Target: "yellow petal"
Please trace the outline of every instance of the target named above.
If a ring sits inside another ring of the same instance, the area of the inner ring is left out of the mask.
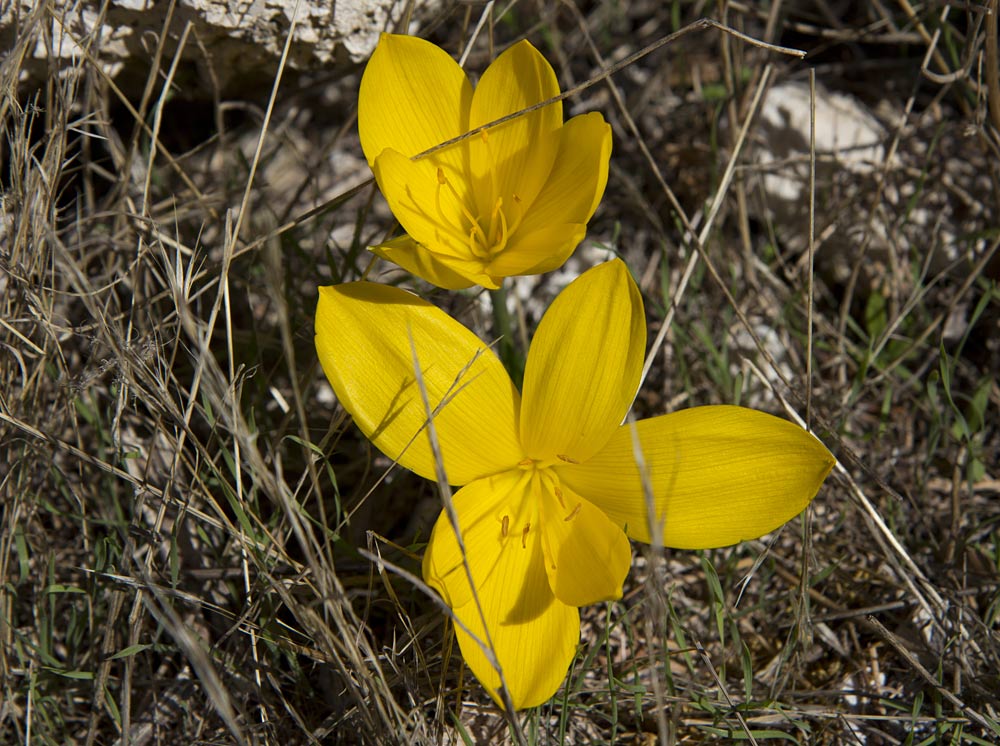
[[[493,276],[501,278],[511,276],[539,274],[556,269],[564,264],[586,234],[586,225],[552,223],[538,226],[530,234],[518,235],[516,242],[512,243],[486,266],[485,270]]]
[[[587,222],[593,214],[605,190],[611,149],[611,129],[599,114],[592,113],[572,118],[560,131],[560,148],[541,194],[527,207],[524,219],[512,234],[505,249],[487,267],[487,271],[497,277],[546,273],[562,266],[585,236]]]
[[[459,175],[445,168],[433,157],[412,161],[394,149],[386,149],[376,158],[372,168],[378,184],[394,215],[412,239],[437,254],[465,258],[471,257],[469,231],[471,222],[467,217],[463,196],[460,191],[466,188],[467,182]],[[440,181],[446,178],[454,190]]]
[[[407,35],[383,34],[365,69],[360,86],[358,108],[358,127],[362,148],[370,166],[386,147],[410,157],[466,132],[473,91],[465,73],[446,52],[427,41]],[[468,147],[452,147],[440,152],[437,157],[447,161],[455,171],[468,174]]]
[[[321,288],[316,318],[316,347],[322,366],[342,405],[354,418],[362,432],[386,455],[425,478],[435,479],[435,466],[425,425],[425,410],[415,378],[411,347],[412,338],[432,409],[440,408],[433,419],[447,475],[452,484],[463,484],[514,465],[522,458],[516,434],[518,394],[498,358],[475,335],[439,309],[401,289],[364,282]]]
[[[557,491],[543,488],[539,495],[542,542],[547,572],[551,588],[558,599],[571,606],[581,606],[621,598],[623,582],[628,572],[631,560],[631,552],[628,540],[621,527],[612,522],[602,511],[563,484]]]
[[[474,583],[479,586],[488,580],[499,558],[502,547],[509,541],[520,542],[520,534],[514,536],[512,529],[523,506],[524,486],[528,475],[517,469],[470,482],[453,496],[453,504],[458,520],[469,568]],[[438,590],[447,603],[454,608],[465,605],[473,598],[461,548],[448,515],[442,510],[435,524],[423,558],[423,576],[427,583]]]
[[[614,433],[628,411],[638,386],[645,345],[645,321],[641,296],[624,263],[614,260],[590,269],[565,288],[553,302],[539,324],[526,360],[520,430],[525,454],[533,459],[566,463],[581,463],[599,451]]]
[[[579,640],[579,616],[576,608],[563,604],[552,594],[545,571],[537,527],[533,527],[522,544],[520,534],[505,546],[493,571],[478,590],[480,605],[488,626],[484,627],[476,602],[472,601],[454,610],[456,615],[470,630],[475,639],[456,625],[456,634],[463,657],[476,677],[499,705],[503,704],[498,692],[502,680],[482,647],[490,639],[515,709],[538,706],[554,695],[565,677]]]
[[[528,207],[524,219],[511,238],[508,251],[518,251],[522,242],[537,243],[531,239],[536,232],[554,224],[586,224],[592,216],[606,188],[612,141],[610,127],[597,112],[571,118],[560,131],[559,152],[542,191]],[[543,272],[560,266],[561,264],[538,270]]]
[[[419,244],[406,234],[375,246],[369,247],[373,253],[399,266],[414,275],[422,278],[439,287],[450,290],[457,290],[467,288],[474,284],[479,284],[477,275],[472,279],[454,270],[440,257]]]
[[[724,546],[757,537],[777,528],[807,507],[836,461],[817,439],[794,424],[759,411],[733,406],[705,406],[685,410],[635,423],[644,460],[651,478],[654,520],[662,526],[665,546],[690,549]],[[592,501],[634,539],[651,542],[647,506],[634,453],[631,425],[622,426],[601,452],[585,463],[556,469],[562,481]]]
[[[547,179],[557,152],[562,121],[562,104],[558,102],[489,129],[485,135],[470,138],[471,164],[479,216],[490,215],[500,197],[509,225],[516,225],[525,206],[533,202]],[[528,41],[521,41],[504,52],[485,71],[477,86],[472,99],[469,124],[472,129],[538,103],[559,94],[558,81],[549,63]]]

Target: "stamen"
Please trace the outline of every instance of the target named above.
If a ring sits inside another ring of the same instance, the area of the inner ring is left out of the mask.
[[[568,456],[561,454],[557,454],[557,458],[565,462],[572,464],[578,464],[578,461]]]
[[[534,462],[529,456],[518,462],[518,467],[525,468],[530,467]]]
[[[490,226],[494,229],[495,237],[493,245],[490,249],[490,254],[493,255],[499,254],[505,248],[507,237],[507,223],[506,216],[503,210],[503,200],[501,196],[497,201],[493,213],[491,216]]]
[[[444,185],[458,204],[462,215],[470,222],[469,243],[470,252],[484,259],[482,250],[486,248],[487,238],[483,230],[445,174],[443,168],[439,166],[436,173],[439,187]]]
[[[566,505],[563,496],[563,491],[558,487],[554,487],[554,493],[562,508],[565,509]]]
[[[522,548],[526,548],[526,542],[530,529],[530,522],[525,524],[522,534]]]
[[[504,515],[502,519],[501,528],[501,533],[503,538],[507,538],[509,531],[509,526],[510,520],[509,515]]]
[[[577,516],[580,511],[582,507],[582,503],[578,503],[570,514],[564,518],[564,521],[568,522]]]

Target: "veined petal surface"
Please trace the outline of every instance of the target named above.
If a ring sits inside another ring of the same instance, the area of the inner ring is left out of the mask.
[[[605,190],[611,149],[611,128],[598,113],[591,113],[570,119],[561,129],[559,151],[544,187],[532,204],[528,206],[523,220],[512,234],[505,249],[488,266],[488,271],[499,276],[509,276],[546,273],[562,266],[585,236],[587,222],[593,214]]]
[[[552,169],[541,192],[530,206],[524,220],[511,238],[511,250],[517,249],[522,236],[528,240],[534,232],[552,224],[586,224],[594,213],[605,191],[612,145],[611,128],[601,115],[595,112],[575,117],[566,122],[560,131],[559,149]]]
[[[469,222],[463,194],[459,190],[467,190],[467,182],[435,161],[434,157],[417,160],[411,160],[393,149],[386,149],[376,159],[372,167],[376,180],[395,217],[414,241],[425,246],[432,246],[436,253],[464,258],[470,254]],[[441,178],[448,179],[448,184],[442,183]]]
[[[600,509],[565,486],[547,489],[543,483],[539,498],[543,551],[550,585],[557,599],[569,605],[578,607],[621,598],[624,580],[631,564],[631,551],[628,539],[620,526],[612,522]]]
[[[600,450],[614,433],[628,411],[638,386],[645,345],[645,321],[641,296],[624,263],[614,260],[588,270],[563,290],[553,302],[539,324],[526,359],[520,427],[521,441],[526,455],[539,461],[573,463],[584,462]]]
[[[511,529],[522,508],[528,475],[517,469],[470,482],[453,496],[453,504],[458,521],[473,582],[479,587],[488,580],[500,556],[501,551],[508,542],[521,542],[521,534],[515,536]],[[423,575],[426,582],[439,591],[447,603],[454,608],[467,604],[473,597],[460,544],[447,514],[443,509],[435,524],[423,558]]]
[[[444,289],[455,290],[467,288],[473,285],[479,285],[487,289],[496,290],[502,282],[503,277],[489,273],[480,260],[439,254],[415,241],[408,234],[368,248],[377,255],[398,264],[402,268]]]
[[[522,457],[517,438],[518,393],[497,357],[481,340],[438,308],[403,290],[367,282],[357,282],[321,288],[316,319],[316,345],[320,362],[343,407],[352,414],[360,429],[383,453],[423,477],[435,480],[435,464],[425,423],[425,409],[415,375],[411,343],[415,348],[432,410],[437,410],[434,422],[448,479],[453,484],[464,484],[509,467]]]
[[[635,423],[635,429],[651,482],[653,520],[662,526],[664,546],[686,549],[710,548],[730,545],[774,530],[803,510],[813,498],[836,460],[816,438],[793,423],[747,408],[723,405],[692,408]],[[636,541],[652,541],[647,503],[635,457],[632,424],[619,428],[603,450],[583,464],[556,467],[561,480],[602,509],[618,525],[627,526],[627,534]]]
[[[463,657],[476,677],[500,706],[502,702],[498,692],[502,681],[483,648],[487,639],[487,628],[515,710],[537,706],[555,694],[566,675],[580,637],[579,616],[576,608],[562,603],[553,595],[545,572],[543,554],[537,526],[533,526],[528,534],[517,533],[505,546],[493,571],[478,590],[482,616],[475,600],[453,610],[456,615],[482,643],[472,637],[456,625],[456,634]]]
[[[358,108],[358,127],[362,148],[370,166],[385,148],[391,148],[410,158],[432,147],[468,131],[468,119],[473,93],[472,86],[463,70],[444,50],[420,38],[405,35],[383,34],[365,69],[360,86]],[[436,157],[449,163],[454,170],[463,174],[468,174],[468,147],[453,146],[438,152]]]
[[[552,223],[537,226],[529,233],[519,231],[508,247],[486,266],[486,271],[496,277],[538,274],[556,269],[563,265],[586,235],[586,224],[572,224]]]
[[[449,290],[465,289],[474,284],[482,284],[452,269],[435,254],[419,244],[408,235],[403,235],[369,248],[375,254],[398,265],[403,269],[439,287]]]
[[[533,202],[547,180],[558,150],[559,130],[563,125],[561,101],[523,115],[488,130],[485,136],[470,137],[471,163],[479,215],[487,215],[495,208],[497,198],[501,198],[511,229],[516,226],[524,209]],[[485,71],[473,94],[469,122],[470,130],[558,95],[560,91],[554,71],[542,55],[528,41],[521,41],[502,53]]]

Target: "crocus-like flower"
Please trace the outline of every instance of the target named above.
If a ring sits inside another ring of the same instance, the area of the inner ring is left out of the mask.
[[[435,462],[414,360],[418,361],[448,482],[464,486],[453,496],[461,543],[444,511],[436,522],[423,559],[423,575],[454,611],[460,649],[473,673],[498,702],[504,684],[515,708],[534,706],[550,698],[562,683],[579,640],[579,606],[620,597],[631,558],[629,538],[650,543],[656,529],[667,547],[710,549],[757,537],[782,525],[808,505],[835,461],[820,441],[794,424],[754,410],[732,406],[699,407],[622,425],[639,383],[646,339],[642,299],[623,262],[616,260],[588,270],[560,293],[540,322],[526,360],[523,394],[519,394],[497,357],[478,337],[440,310],[404,290],[363,282],[321,288],[316,321],[316,342],[320,361],[339,399],[371,442],[390,458],[427,479],[435,479]],[[641,453],[649,495],[635,454]],[[500,670],[490,662],[492,649]]]
[[[580,241],[605,189],[611,148],[611,129],[598,112],[578,116],[564,123],[560,101],[483,130],[484,125],[559,95],[559,85],[551,66],[528,41],[519,42],[500,55],[484,72],[475,91],[462,68],[443,50],[423,39],[402,35],[383,34],[364,72],[359,92],[358,127],[362,149],[390,208],[407,234],[372,248],[375,253],[440,287],[454,290],[477,284],[495,290],[507,276],[543,273],[562,266]],[[414,156],[473,130],[472,136],[423,157]]]

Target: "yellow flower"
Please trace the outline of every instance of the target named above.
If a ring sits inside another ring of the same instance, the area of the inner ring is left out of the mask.
[[[358,129],[363,151],[385,197],[406,235],[372,248],[373,252],[440,287],[454,290],[476,284],[495,290],[506,276],[544,273],[562,265],[582,239],[606,186],[611,146],[611,129],[598,112],[581,115],[563,123],[561,101],[489,128],[422,158],[413,158],[426,150],[559,94],[559,86],[551,66],[528,41],[519,42],[500,55],[484,72],[475,91],[462,69],[445,51],[422,39],[384,33],[364,72],[359,92]]]
[[[579,640],[579,606],[620,597],[631,557],[628,539],[651,542],[651,525],[660,526],[667,547],[706,548],[728,545],[772,531],[805,508],[834,464],[822,443],[796,425],[766,414],[734,406],[703,406],[622,426],[639,384],[645,341],[642,299],[623,262],[616,260],[588,270],[559,294],[541,321],[527,356],[523,391],[520,395],[495,355],[479,338],[439,309],[400,289],[364,282],[321,288],[316,321],[316,343],[320,361],[339,399],[372,443],[402,466],[434,480],[435,464],[413,360],[419,363],[448,482],[463,486],[452,498],[475,591],[470,585],[459,542],[445,513],[438,518],[424,556],[423,576],[443,597],[467,631],[455,625],[461,651],[470,668],[498,703],[501,678],[484,646],[491,644],[515,708],[535,706],[550,698],[562,683]],[[636,438],[648,473],[652,502],[647,501],[636,461]]]

